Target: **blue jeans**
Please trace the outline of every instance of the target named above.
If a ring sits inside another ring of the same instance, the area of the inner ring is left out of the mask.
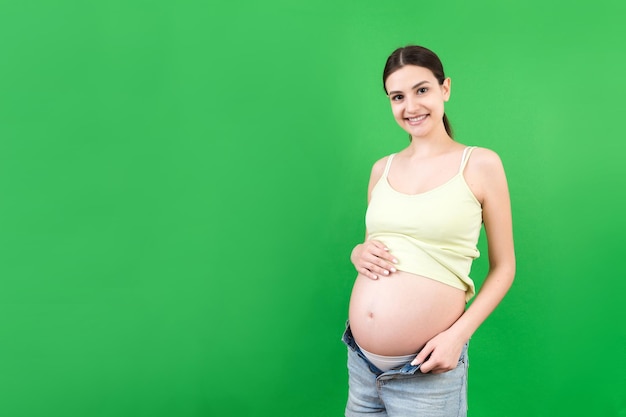
[[[401,367],[384,372],[367,360],[356,344],[348,324],[342,339],[348,348],[349,393],[345,413],[345,417],[354,417],[375,414],[381,417],[465,417],[467,413],[467,343],[463,349],[456,368],[450,371],[439,374],[423,373],[419,371],[419,365],[415,366],[408,363]]]

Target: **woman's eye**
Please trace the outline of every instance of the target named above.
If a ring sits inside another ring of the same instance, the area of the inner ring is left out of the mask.
[[[426,87],[421,87],[423,88],[419,88],[417,91],[418,94],[425,94],[428,90],[428,88]]]
[[[392,101],[397,101],[402,99],[404,97],[401,95],[395,95],[391,97]]]

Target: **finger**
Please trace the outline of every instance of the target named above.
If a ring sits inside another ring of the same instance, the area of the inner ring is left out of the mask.
[[[369,261],[374,264],[378,267],[382,269],[385,269],[389,271],[395,272],[396,268],[395,264],[397,263],[397,260],[393,257],[390,259],[385,258],[387,257],[375,256],[371,258],[370,257]]]
[[[428,343],[418,354],[413,360],[410,364],[415,366],[421,364],[423,364],[422,365],[430,359],[433,349],[428,346]]]
[[[439,369],[438,363],[433,359],[429,357],[422,363],[420,367],[420,371],[423,373],[427,373],[435,371]]]
[[[391,263],[397,264],[399,262],[394,255],[390,251],[387,247],[383,245],[379,243],[374,244],[367,249],[367,252],[377,257],[385,260]]]
[[[423,363],[419,368],[420,372],[425,374],[431,372],[431,370],[427,363]]]
[[[451,371],[451,370],[455,369],[455,366],[451,366],[437,365],[439,366],[432,367],[430,371],[430,373],[435,374],[439,374]]]
[[[387,251],[380,251],[375,253],[375,257],[376,255],[380,260],[384,262],[384,264],[390,266],[388,267],[393,267],[393,265],[398,263],[397,259],[394,255]]]
[[[375,254],[368,256],[367,261],[370,262],[372,268],[368,268],[375,272],[381,274],[386,274],[386,275],[390,272],[396,272],[396,267],[392,264],[379,256]]]
[[[390,263],[398,263],[398,262],[394,255],[390,253],[390,252],[387,247],[372,246],[368,251],[370,254],[376,256],[376,257],[387,261]]]
[[[395,272],[395,267],[393,270],[387,269],[378,265],[378,261],[373,261],[375,262],[366,262],[363,266],[362,270],[358,270],[363,273],[363,269],[369,273],[379,276],[386,276],[390,275],[391,272]]]
[[[391,273],[396,271],[395,268],[391,269],[391,268],[387,269],[384,265],[380,267],[380,263],[378,260],[377,263],[372,263],[367,266],[367,268],[371,273],[375,274],[380,277],[381,276],[389,276]]]
[[[365,247],[359,258],[361,259],[360,266],[379,276],[384,275],[386,276],[397,271],[396,267],[394,266],[393,262],[397,263],[397,259],[384,250],[373,244],[371,244]]]
[[[448,372],[455,369],[457,365],[457,362],[446,359],[440,359],[436,361],[432,360],[428,360],[427,370],[429,368],[431,373],[436,374]]]
[[[357,271],[360,273],[371,279],[376,280],[378,279],[378,276],[376,274],[369,270],[365,268],[361,268]]]
[[[396,272],[396,269],[392,267],[389,267],[389,269],[387,269],[383,267],[376,266],[372,266],[371,269],[371,271],[379,275],[389,276],[391,273]]]
[[[376,263],[379,263],[379,259],[375,257],[367,258],[361,260],[357,266],[357,271],[362,274],[372,279],[376,279],[381,276],[386,276],[390,274],[390,271],[384,268],[379,267]],[[395,273],[395,267],[394,270]]]

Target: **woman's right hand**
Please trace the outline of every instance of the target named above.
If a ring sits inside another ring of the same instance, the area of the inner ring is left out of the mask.
[[[363,243],[356,245],[351,254],[351,260],[358,272],[374,280],[381,276],[388,276],[397,270],[394,266],[398,261],[390,254],[388,249],[382,242],[374,240],[368,240]]]

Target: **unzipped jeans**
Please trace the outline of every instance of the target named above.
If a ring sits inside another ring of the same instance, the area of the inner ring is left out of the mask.
[[[464,347],[456,368],[450,371],[438,374],[422,373],[419,368],[408,363],[401,367],[383,372],[370,362],[361,352],[352,335],[348,324],[342,338],[348,349],[349,394],[345,412],[346,417],[370,416],[374,413],[380,417],[467,417],[467,372],[468,368],[467,343]]]

